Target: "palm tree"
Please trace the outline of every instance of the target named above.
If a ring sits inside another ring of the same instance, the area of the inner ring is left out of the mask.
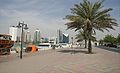
[[[85,40],[85,48],[87,48],[87,43],[88,37],[89,33],[88,35],[85,31],[80,30],[78,34],[76,36],[77,42],[79,42]],[[94,41],[96,41],[96,38],[93,36],[91,36],[91,40]]]
[[[87,36],[84,31],[79,31],[79,32],[76,36],[77,42],[79,42],[85,40],[85,48],[87,48]]]
[[[77,4],[75,4],[74,8],[72,8],[71,7],[72,15],[67,15],[66,18],[67,19],[70,21],[65,24],[66,26],[67,24],[67,28],[70,29],[75,29],[75,31],[82,29],[88,34],[88,53],[92,53],[92,48],[91,41],[93,33],[95,33],[95,31],[96,29],[101,31],[103,32],[105,30],[110,31],[107,29],[114,29],[113,26],[117,26],[119,24],[117,24],[115,19],[111,17],[109,13],[108,12],[112,10],[112,8],[104,9],[102,8],[105,7],[101,4],[105,1],[104,0],[95,2],[96,3],[93,3],[87,0],[83,0],[83,3]]]

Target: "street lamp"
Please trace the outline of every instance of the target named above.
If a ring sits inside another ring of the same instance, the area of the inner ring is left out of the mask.
[[[23,32],[24,30],[23,29],[27,30],[25,29],[28,29],[27,24],[24,24],[24,22],[22,23],[19,22],[17,26],[18,28],[22,28],[21,35],[21,46],[20,55],[20,59],[22,59],[22,54],[23,46],[22,48],[23,44]]]
[[[73,37],[71,37],[71,44],[72,44],[71,48],[73,48]]]

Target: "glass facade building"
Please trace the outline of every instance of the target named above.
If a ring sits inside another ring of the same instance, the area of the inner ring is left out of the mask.
[[[37,29],[34,34],[34,42],[37,42],[35,43],[40,42],[41,42],[40,30],[38,29]]]
[[[69,35],[67,34],[62,33],[61,29],[60,31],[59,29],[57,32],[57,43],[69,43]]]

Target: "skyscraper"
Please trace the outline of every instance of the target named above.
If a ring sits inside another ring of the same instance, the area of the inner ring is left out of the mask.
[[[40,31],[39,29],[36,29],[34,35],[34,42],[37,43],[41,42]]]
[[[62,43],[63,37],[62,31],[60,30],[61,29],[57,30],[57,43]]]
[[[30,31],[26,31],[25,43],[26,42],[27,43],[31,42],[31,36]]]
[[[62,33],[61,29],[60,31],[59,29],[57,32],[57,43],[69,43],[69,35],[67,34]]]
[[[16,41],[17,41],[17,27],[13,26],[10,26],[9,29],[9,33],[12,37],[11,40]]]
[[[62,43],[69,43],[69,35],[68,34],[64,34],[63,32],[63,39]]]

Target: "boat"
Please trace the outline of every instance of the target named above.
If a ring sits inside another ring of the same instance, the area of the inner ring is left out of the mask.
[[[14,45],[14,41],[11,40],[11,37],[13,36],[6,34],[0,34],[0,55],[3,55],[10,54],[10,48]]]
[[[38,50],[45,50],[52,49],[52,45],[49,43],[41,43],[37,46],[38,48]]]

